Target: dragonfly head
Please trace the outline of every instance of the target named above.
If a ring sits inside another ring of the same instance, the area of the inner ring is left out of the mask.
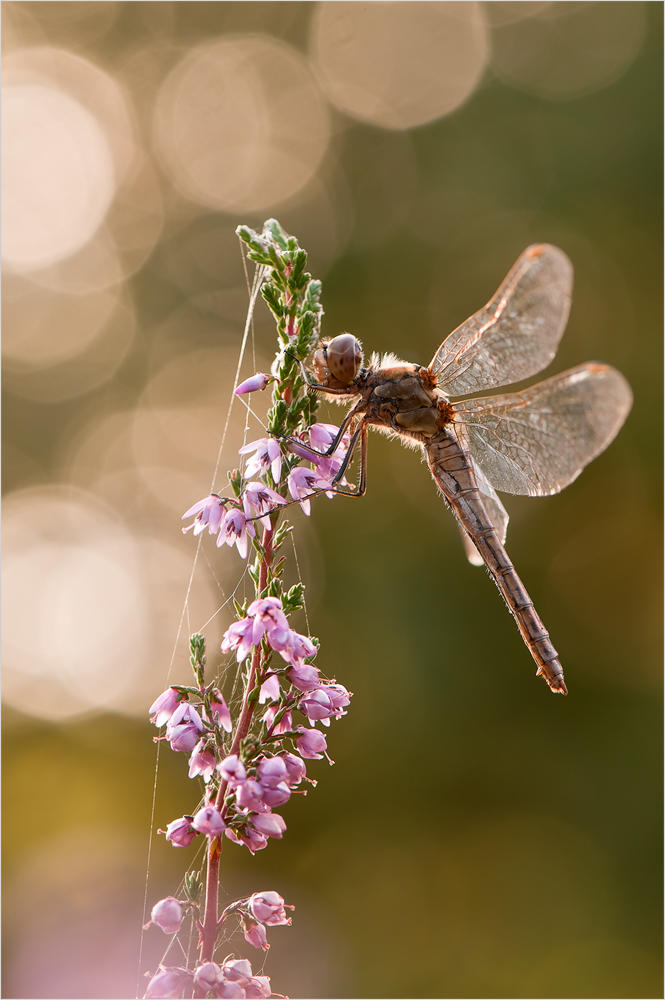
[[[360,370],[363,360],[362,348],[360,342],[352,335],[345,333],[337,336],[323,346],[315,353],[314,364],[318,377],[323,384],[329,383],[331,378],[343,388],[351,385]]]

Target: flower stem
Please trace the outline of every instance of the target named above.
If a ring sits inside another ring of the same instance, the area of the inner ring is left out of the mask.
[[[209,846],[207,864],[205,912],[200,935],[200,963],[213,961],[218,929],[218,901],[219,867],[222,843],[222,838],[213,838]],[[237,754],[249,730],[256,702],[248,697],[254,688],[260,663],[261,651],[258,645],[253,654],[249,675],[245,689],[242,710],[235,732],[230,754]],[[273,527],[263,530],[257,597],[261,596],[267,585],[268,577],[268,570],[272,560]],[[228,782],[222,779],[215,801],[216,808],[222,811]],[[203,998],[206,991],[196,988],[193,994],[193,998]]]

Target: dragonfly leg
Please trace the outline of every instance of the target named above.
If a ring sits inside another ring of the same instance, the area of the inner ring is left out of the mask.
[[[353,493],[340,490],[336,490],[344,495],[353,496],[363,496],[366,491],[367,445],[367,427],[365,419],[361,419],[360,423],[354,433],[341,466],[332,481],[334,487],[341,479],[344,475],[353,456],[359,438],[361,448],[360,452],[360,476],[357,488]]]
[[[298,448],[304,450],[317,457],[323,457],[327,458],[334,454],[348,428],[352,424],[361,405],[361,400],[346,416],[331,444],[325,452],[319,452],[298,439],[293,437],[283,439],[287,445],[292,442],[298,446]]]
[[[332,388],[312,380],[309,373],[306,368],[304,362],[298,359],[288,351],[284,351],[291,357],[296,360],[300,368],[302,376],[305,382],[307,387],[315,390],[333,395],[350,395],[349,388],[341,388],[343,389]]]

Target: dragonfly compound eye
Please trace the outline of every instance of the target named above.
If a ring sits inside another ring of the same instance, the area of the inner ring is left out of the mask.
[[[361,367],[363,358],[361,344],[356,338],[349,334],[340,334],[327,344],[325,350],[328,368],[335,379],[345,386],[351,385]]]

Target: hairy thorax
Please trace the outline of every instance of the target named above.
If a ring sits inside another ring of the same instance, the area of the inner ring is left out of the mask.
[[[440,432],[452,419],[452,407],[444,395],[436,388],[434,376],[428,369],[416,365],[402,364],[396,367],[363,370],[355,381],[364,404],[359,411],[365,414],[369,424],[424,443]]]

